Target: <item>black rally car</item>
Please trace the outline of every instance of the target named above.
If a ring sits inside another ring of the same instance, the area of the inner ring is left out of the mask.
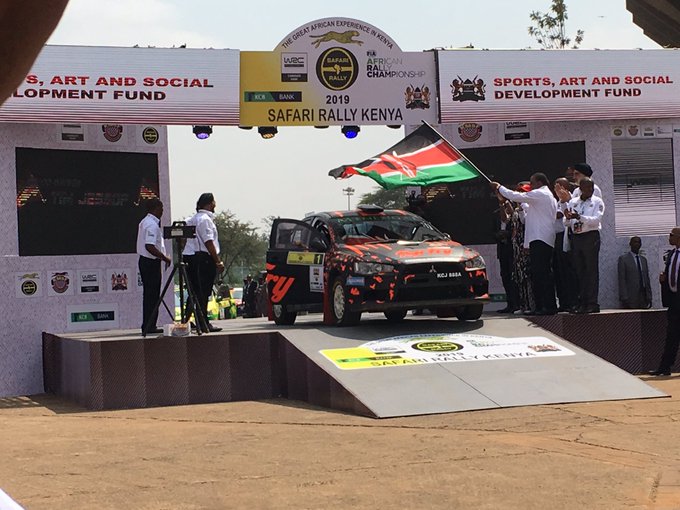
[[[389,321],[401,321],[409,309],[426,308],[435,311],[439,317],[456,317],[461,320],[478,320],[483,311],[483,304],[489,300],[485,262],[478,253],[455,242],[419,216],[400,210],[385,210],[376,206],[360,206],[357,210],[316,213],[302,220],[276,219],[272,226],[267,257],[267,285],[275,322],[280,325],[292,325],[299,311],[323,311],[325,322],[340,325],[357,324],[362,312],[383,312]]]

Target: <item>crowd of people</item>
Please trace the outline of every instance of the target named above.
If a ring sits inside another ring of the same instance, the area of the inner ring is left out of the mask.
[[[521,313],[531,315],[553,315],[561,311],[579,314],[598,313],[600,231],[605,208],[600,189],[592,180],[593,170],[587,163],[577,163],[568,169],[564,177],[558,178],[552,186],[544,173],[534,173],[528,182],[520,182],[511,189],[496,182],[489,183],[499,199],[499,211],[498,255],[503,285],[506,291],[507,305],[500,313]],[[637,304],[639,300],[626,298],[627,305]]]

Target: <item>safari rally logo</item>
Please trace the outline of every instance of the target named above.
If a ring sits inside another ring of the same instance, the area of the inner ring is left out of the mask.
[[[334,47],[324,51],[319,57],[316,64],[316,71],[319,81],[327,88],[331,90],[338,91],[344,90],[350,87],[355,81],[358,75],[358,63],[356,58],[349,50],[339,47]]]

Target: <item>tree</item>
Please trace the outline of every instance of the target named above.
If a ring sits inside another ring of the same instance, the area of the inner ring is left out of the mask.
[[[267,247],[267,235],[259,233],[256,228],[249,222],[242,222],[237,219],[234,214],[227,210],[216,214],[214,220],[217,228],[221,251],[220,256],[225,265],[225,272],[222,276],[223,281],[230,283],[241,282],[243,277],[241,268],[254,275],[265,269],[265,259]]]
[[[377,205],[387,209],[403,209],[407,204],[404,188],[397,188],[389,190],[380,187],[376,187],[374,191],[362,195],[359,201],[359,204],[368,204]]]
[[[544,13],[537,11],[532,11],[529,16],[534,25],[527,28],[529,33],[545,49],[563,49],[568,48],[572,41],[566,34],[567,7],[564,0],[552,0],[552,4],[548,13]],[[584,31],[578,29],[574,38],[574,44],[570,47],[577,50],[583,39]]]

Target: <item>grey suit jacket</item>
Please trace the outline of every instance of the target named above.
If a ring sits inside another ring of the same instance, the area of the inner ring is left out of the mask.
[[[642,270],[644,289],[640,289],[638,270],[634,254],[629,252],[619,257],[618,264],[619,298],[622,303],[627,303],[629,308],[647,308],[651,305],[652,295],[648,270],[648,263],[646,258],[640,254],[640,262]]]

